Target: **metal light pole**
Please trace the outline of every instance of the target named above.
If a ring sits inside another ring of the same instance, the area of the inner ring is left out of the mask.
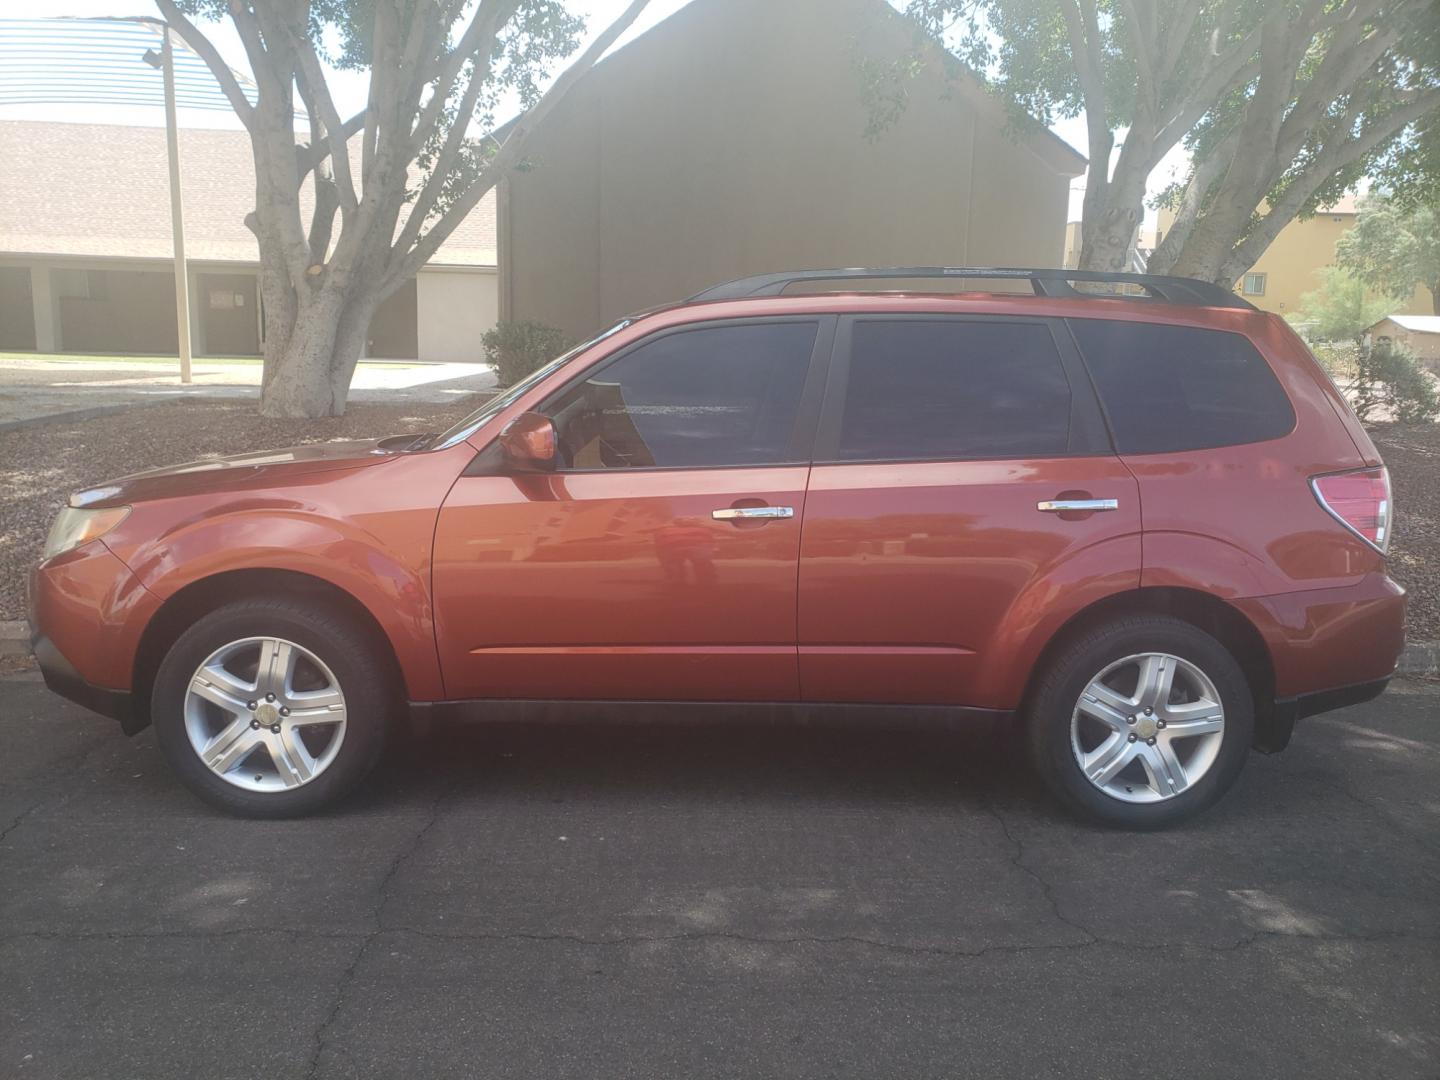
[[[160,54],[148,49],[143,56],[147,63],[162,70],[164,82],[168,158],[174,252],[178,339],[181,383],[188,384],[192,381],[192,361],[189,308],[188,272],[185,254],[173,53],[169,28],[162,26],[162,49]]]

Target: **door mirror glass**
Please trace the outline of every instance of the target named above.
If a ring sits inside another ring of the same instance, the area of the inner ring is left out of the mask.
[[[546,472],[555,469],[557,453],[557,442],[555,426],[550,418],[535,412],[525,412],[509,423],[499,436],[499,443],[507,464],[516,471],[529,472]]]

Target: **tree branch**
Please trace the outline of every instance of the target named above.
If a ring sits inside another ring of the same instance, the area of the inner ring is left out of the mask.
[[[517,120],[514,127],[489,164],[428,232],[421,236],[409,252],[397,250],[384,287],[393,288],[411,276],[432,257],[444,241],[474,208],[485,194],[520,160],[529,135],[534,131],[635,20],[650,0],[633,0],[628,6],[570,66],[565,69],[535,105]]]
[[[1326,181],[1340,169],[1357,161],[1431,110],[1440,107],[1440,87],[1433,87],[1427,92],[1418,94],[1407,103],[1385,114],[1352,139],[1338,141],[1325,146],[1287,187],[1254,229],[1237,244],[1221,269],[1221,276],[1231,281],[1254,262],[1284,226],[1289,223]]]

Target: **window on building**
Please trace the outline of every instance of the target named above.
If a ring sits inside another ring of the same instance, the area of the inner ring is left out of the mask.
[[[1068,452],[1071,390],[1049,328],[1041,324],[997,321],[928,319],[896,321],[860,320],[853,327],[851,359],[837,455],[842,461],[951,460],[1055,456]]]
[[[1261,296],[1265,295],[1267,274],[1252,272],[1245,274],[1243,281],[1243,291],[1244,295]]]
[[[578,470],[766,465],[809,458],[795,453],[791,446],[818,328],[813,320],[718,326],[665,334],[643,343],[552,400],[542,410],[555,421],[563,457],[568,467]]]

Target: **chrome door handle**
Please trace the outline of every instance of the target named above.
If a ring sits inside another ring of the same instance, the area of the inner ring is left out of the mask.
[[[794,508],[784,506],[760,506],[719,509],[712,511],[712,518],[716,520],[766,520],[789,519],[794,517]]]
[[[1063,499],[1065,500],[1043,501],[1037,503],[1037,510],[1043,512],[1085,512],[1110,511],[1117,510],[1119,506],[1118,499]]]

